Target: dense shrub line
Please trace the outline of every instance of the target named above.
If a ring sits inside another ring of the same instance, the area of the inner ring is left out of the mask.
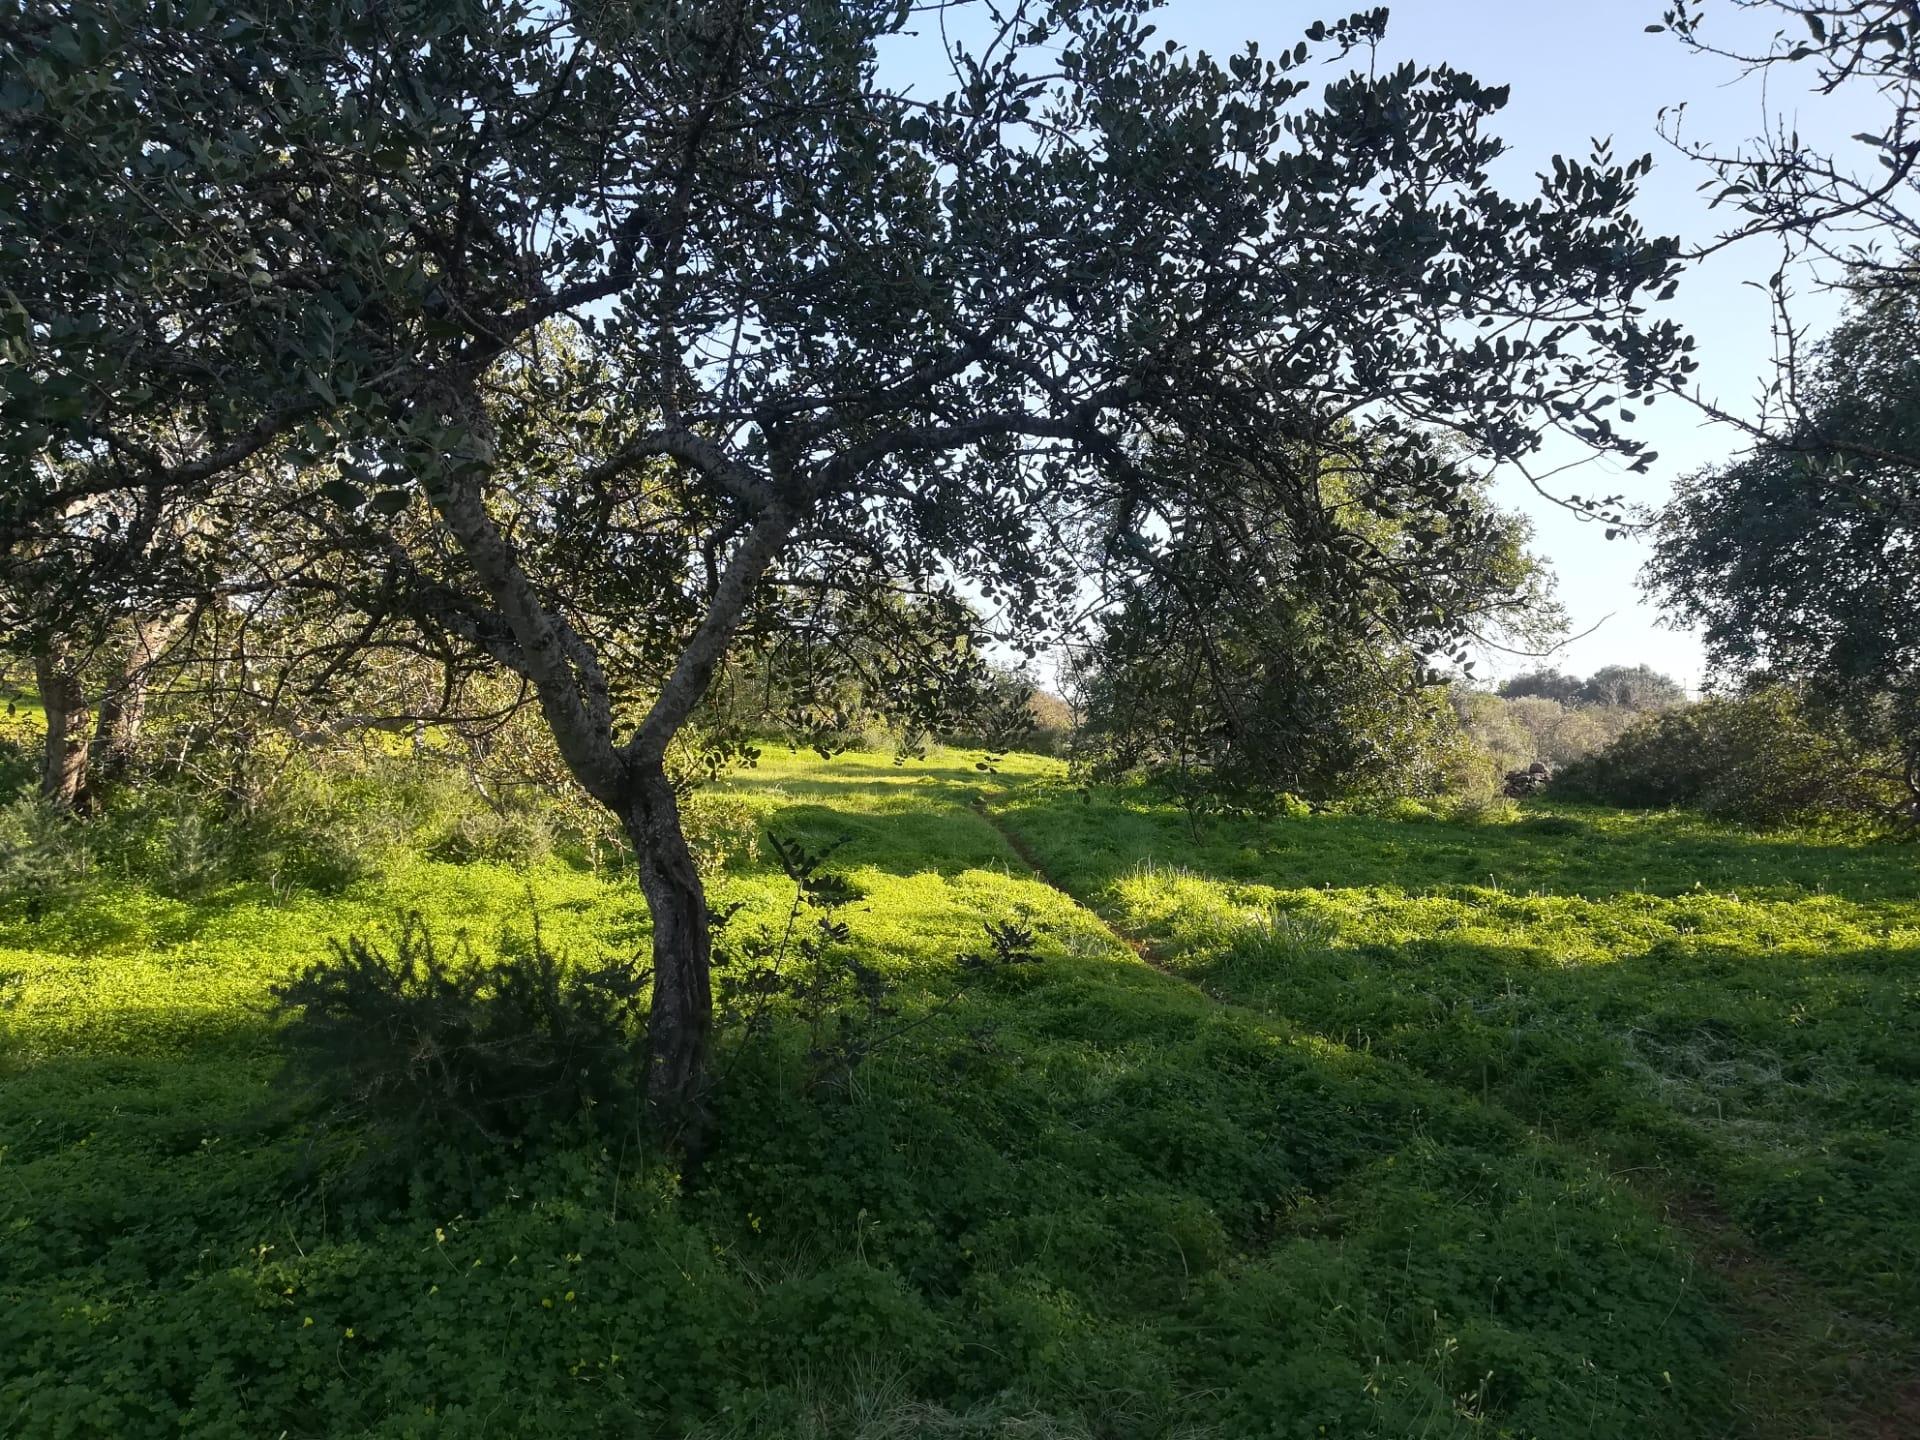
[[[1791,687],[1774,684],[1649,716],[1623,732],[1615,741],[1566,768],[1555,780],[1555,791],[1565,797],[1630,808],[1686,807],[1727,819],[1765,826],[1824,818],[1877,828],[1909,829],[1920,812],[1897,753],[1862,741],[1816,709]]]

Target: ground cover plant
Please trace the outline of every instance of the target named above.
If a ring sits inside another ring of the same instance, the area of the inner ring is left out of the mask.
[[[530,896],[544,949],[578,968],[646,949],[645,912],[629,885],[553,854],[520,863],[389,852],[374,870],[326,888],[241,880],[176,899],[125,866],[95,869],[37,917],[10,903],[0,940],[6,1046],[0,1093],[0,1405],[19,1434],[1203,1435],[1717,1435],[1768,1432],[1743,1366],[1738,1288],[1701,1257],[1699,1241],[1569,1122],[1557,1136],[1489,1079],[1306,1008],[1296,1018],[1251,979],[1235,987],[1184,953],[1202,987],[1149,966],[1099,916],[1033,871],[996,824],[1043,848],[1071,847],[1090,816],[1112,829],[1112,879],[1091,898],[1161,942],[1177,928],[1145,913],[1160,884],[1127,846],[1185,826],[1178,812],[1079,800],[1055,762],[940,752],[918,765],[860,753],[825,763],[773,753],[725,788],[766,832],[831,856],[848,885],[845,949],[888,978],[903,1034],[850,1071],[821,1079],[797,1016],[722,1046],[717,1139],[698,1171],[680,1169],[617,1117],[590,1114],[481,1150],[314,1108],[280,1081],[287,1040],[270,992],[346,934],[394,948],[402,916],[490,958],[527,950]],[[781,927],[793,886],[765,845],[741,850],[719,882],[731,944]],[[1262,843],[1362,825],[1415,875],[1442,825],[1318,818],[1254,828]],[[1319,901],[1267,935],[1273,956],[1317,956],[1327,943]],[[1029,931],[1033,963],[973,967],[988,921]],[[1844,1271],[1844,1295],[1878,1297],[1891,1326],[1908,1303],[1901,1279]],[[1731,847],[1724,854],[1791,888],[1814,862]],[[1829,883],[1870,884],[1885,862],[1870,854]],[[1185,861],[1254,861],[1203,846]],[[1788,900],[1826,915],[1840,898]]]
[[[642,1435],[694,1440],[909,1436],[1871,1440],[1920,1434],[1920,869],[1920,672],[1914,665],[1917,14],[1912,0],[1672,0],[1652,30],[1760,77],[1810,72],[1820,96],[1867,90],[1866,181],[1782,114],[1731,150],[1662,109],[1655,133],[1704,168],[1718,236],[1680,222],[1647,154],[1508,150],[1509,87],[1398,49],[1384,4],[1210,50],[1159,35],[1162,0],[466,0],[264,9],[227,0],[0,0],[0,1272],[0,1437]],[[1551,658],[1569,626],[1526,518],[1495,503],[1517,477],[1605,533],[1652,533],[1651,588],[1707,642],[1706,700],[1641,664],[1473,681],[1487,649]],[[1775,239],[1773,380],[1737,415],[1671,306],[1692,263]],[[1556,490],[1582,460],[1657,478],[1651,405],[1673,396],[1753,443],[1681,480],[1672,503]],[[1824,341],[1791,314],[1807,258],[1848,304]],[[1755,51],[1722,26],[1738,11],[1786,24]]]
[[[1913,1424],[1913,1358],[1920,1326],[1920,1143],[1911,1121],[1920,1108],[1920,870],[1910,845],[1854,843],[1842,830],[1741,831],[1681,812],[1625,813],[1561,804],[1449,819],[1410,805],[1391,815],[1305,813],[1213,824],[1200,834],[1143,788],[1091,791],[1055,786],[1023,790],[1000,812],[1011,832],[1056,881],[1148,945],[1155,960],[1214,995],[1375,1057],[1389,1057],[1457,1093],[1471,1094],[1625,1177],[1694,1235],[1738,1238],[1732,1268],[1759,1307],[1762,1352],[1819,1337],[1827,1353],[1810,1363],[1832,1389],[1803,1399],[1805,1433],[1820,1433],[1850,1403],[1903,1406],[1885,1434]],[[1797,1402],[1776,1394],[1763,1403],[1777,1411]]]

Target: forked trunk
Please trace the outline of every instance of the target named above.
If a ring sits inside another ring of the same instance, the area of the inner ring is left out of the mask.
[[[64,654],[53,652],[35,656],[36,681],[46,718],[46,730],[41,787],[42,798],[60,809],[75,810],[84,804],[87,789],[91,738],[90,715],[79,665]]]
[[[185,623],[185,615],[160,619],[134,619],[119,673],[100,698],[94,741],[93,771],[96,782],[108,782],[124,774],[135,755],[144,725],[153,666]]]
[[[682,831],[676,796],[663,770],[657,764],[636,774],[625,823],[636,852],[642,886],[652,916],[654,972],[648,1035],[649,1065],[647,1092],[649,1107],[664,1133],[679,1135],[691,1148],[698,1143],[704,1098],[702,1088],[712,1025],[711,936],[703,886]]]

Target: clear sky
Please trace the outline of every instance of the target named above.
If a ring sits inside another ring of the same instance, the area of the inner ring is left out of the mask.
[[[1381,61],[1453,64],[1490,83],[1511,85],[1511,103],[1492,127],[1511,147],[1495,179],[1515,192],[1530,193],[1554,154],[1585,155],[1592,137],[1610,137],[1620,160],[1651,152],[1657,164],[1643,187],[1639,214],[1649,230],[1699,242],[1713,237],[1727,217],[1711,212],[1698,188],[1707,174],[1664,145],[1655,130],[1660,107],[1687,101],[1689,132],[1731,143],[1762,130],[1768,111],[1787,111],[1804,134],[1843,139],[1872,118],[1856,101],[1811,96],[1772,79],[1770,94],[1718,59],[1691,54],[1669,35],[1646,33],[1660,18],[1663,0],[1396,0]],[[1634,540],[1605,541],[1603,531],[1544,501],[1517,475],[1499,481],[1499,498],[1531,516],[1536,528],[1535,549],[1550,562],[1576,635],[1598,624],[1593,633],[1566,646],[1550,662],[1582,674],[1609,663],[1648,663],[1694,686],[1703,672],[1702,648],[1694,635],[1661,626],[1659,613],[1637,586],[1644,550]],[[1753,285],[1769,275],[1775,255],[1762,241],[1723,251],[1690,273],[1668,311],[1697,338],[1701,391],[1737,410],[1749,410],[1772,353],[1767,300]],[[1726,458],[1741,445],[1737,432],[1707,424],[1692,406],[1672,399],[1640,410],[1635,431],[1661,454],[1650,476],[1627,475],[1617,465],[1591,464],[1558,482],[1565,489],[1658,504],[1677,475]],[[1356,0],[1171,0],[1155,19],[1161,36],[1222,56],[1255,39],[1270,54],[1296,42],[1310,22],[1360,8]],[[1809,293],[1799,312],[1823,329],[1835,311],[1827,298]],[[1497,677],[1541,662],[1493,654],[1479,668]],[[1721,34],[1764,39],[1769,27],[1721,30]],[[1723,3],[1714,17],[1725,28],[1743,20]],[[1548,465],[1576,457],[1572,448],[1548,456]]]

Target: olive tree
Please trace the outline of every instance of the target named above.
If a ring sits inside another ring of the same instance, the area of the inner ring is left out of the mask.
[[[1899,756],[1908,811],[1920,817],[1920,473],[1903,457],[1920,455],[1920,287],[1877,287],[1862,295],[1814,354],[1804,385],[1805,422],[1727,462],[1683,477],[1658,520],[1646,577],[1682,621],[1700,627],[1715,666],[1726,674],[1795,682],[1817,712],[1837,714],[1866,756],[1886,749]]]
[[[374,636],[405,626],[484,655],[531,686],[570,772],[626,826],[654,924],[649,1094],[666,1124],[697,1114],[710,1035],[709,918],[665,761],[742,630],[774,597],[819,590],[940,592],[963,580],[1008,633],[1031,634],[1103,552],[1152,530],[1156,496],[1237,485],[1365,419],[1377,434],[1446,428],[1494,457],[1526,453],[1549,424],[1645,460],[1614,428],[1614,410],[1687,369],[1687,341],[1643,308],[1672,282],[1676,247],[1645,235],[1629,211],[1644,161],[1561,160],[1527,197],[1491,185],[1503,91],[1445,66],[1320,66],[1380,37],[1384,9],[1321,26],[1280,54],[1193,55],[1154,37],[1148,0],[1020,0],[922,7],[905,0],[409,0],[261,9],[220,0],[41,0],[0,5],[0,547],[70,555],[66,582],[81,591],[137,511],[192,515],[214,554],[279,553],[264,571],[288,587],[321,585]],[[882,52],[932,40],[942,20],[950,93],[921,95],[892,82]],[[1332,513],[1307,538],[1333,599],[1368,560]],[[1457,482],[1445,467],[1406,463],[1393,483],[1435,493]],[[159,415],[193,440],[160,448],[139,439]],[[1416,604],[1407,623],[1448,629]]]
[[[1469,677],[1475,664],[1451,638],[1543,641],[1562,624],[1543,569],[1525,549],[1526,523],[1494,505],[1481,487],[1453,471],[1425,437],[1388,445],[1356,425],[1294,455],[1277,443],[1231,487],[1180,487],[1157,498],[1167,535],[1160,543],[1123,545],[1107,567],[1114,600],[1097,619],[1091,642],[1076,653],[1075,694],[1084,716],[1077,749],[1096,774],[1152,766],[1183,795],[1224,800],[1283,790],[1314,799],[1357,793],[1429,794],[1442,786],[1455,731],[1434,652],[1444,644]],[[1343,551],[1331,574],[1322,557],[1336,535]]]

